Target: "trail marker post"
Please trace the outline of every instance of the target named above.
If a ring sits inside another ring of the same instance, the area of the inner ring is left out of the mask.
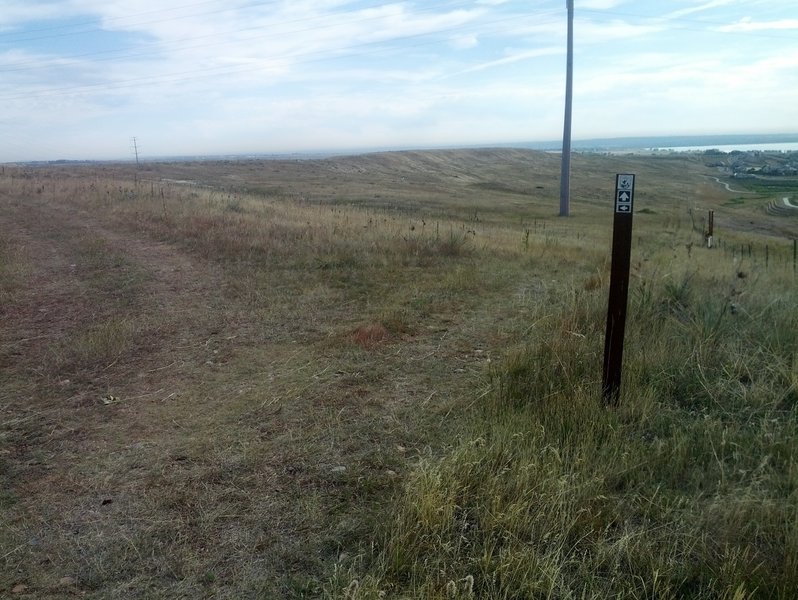
[[[623,359],[623,347],[628,296],[632,232],[635,174],[616,174],[610,287],[606,330],[602,388],[604,403],[609,406],[617,406],[619,401]]]

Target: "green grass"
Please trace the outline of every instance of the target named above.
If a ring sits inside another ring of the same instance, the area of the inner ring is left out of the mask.
[[[741,187],[766,195],[781,194],[787,195],[798,193],[798,180],[786,177],[773,177],[769,178],[760,178],[740,180]]]

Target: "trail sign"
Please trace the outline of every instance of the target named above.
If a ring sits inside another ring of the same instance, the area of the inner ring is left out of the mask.
[[[619,399],[623,360],[623,347],[628,295],[631,248],[635,174],[616,174],[616,181],[610,287],[606,330],[602,390],[605,404],[613,406],[618,404]]]

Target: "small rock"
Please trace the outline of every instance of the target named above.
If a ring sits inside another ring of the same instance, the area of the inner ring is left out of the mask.
[[[345,466],[335,466],[331,468],[331,472],[334,473],[343,473],[347,470]]]
[[[388,477],[393,478],[397,477],[398,473],[393,470],[389,469],[388,468],[385,472]]]
[[[76,584],[76,580],[72,577],[66,576],[67,577],[62,577],[59,581],[59,585],[63,587],[67,587],[72,586]]]
[[[28,588],[28,586],[24,584],[17,584],[11,589],[11,593],[14,594],[21,594],[25,592]]]

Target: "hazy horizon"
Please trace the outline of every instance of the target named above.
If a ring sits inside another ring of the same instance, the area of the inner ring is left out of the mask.
[[[613,138],[597,138],[573,140],[572,152],[622,152],[648,149],[682,151],[699,151],[715,149],[725,152],[736,150],[785,151],[798,152],[798,134],[728,134],[704,136],[640,136]],[[293,158],[306,159],[362,155],[386,152],[423,152],[492,149],[524,149],[557,153],[561,148],[561,140],[541,140],[528,142],[462,145],[422,146],[381,146],[357,148],[317,149],[289,152],[242,152],[199,154],[177,154],[140,157],[140,162],[168,162],[174,160],[257,159],[276,159]],[[136,162],[135,155],[108,159],[85,158],[77,159],[66,157],[20,161],[0,161],[0,164],[68,163],[99,162]]]

